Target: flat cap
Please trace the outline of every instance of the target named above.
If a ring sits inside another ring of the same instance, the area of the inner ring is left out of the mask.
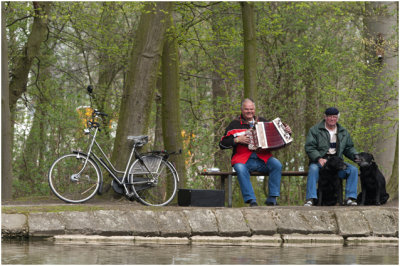
[[[339,110],[337,108],[333,107],[330,107],[326,109],[325,114],[326,115],[337,115],[339,114]]]

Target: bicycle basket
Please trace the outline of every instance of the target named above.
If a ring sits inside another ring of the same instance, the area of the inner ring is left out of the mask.
[[[136,162],[132,168],[131,169],[131,173],[129,174],[147,174],[149,169],[150,172],[154,174],[158,172],[160,165],[161,165],[162,157],[156,156],[144,156],[146,157],[142,157],[142,159],[145,165],[147,166],[148,170],[146,169],[146,168],[140,160]]]

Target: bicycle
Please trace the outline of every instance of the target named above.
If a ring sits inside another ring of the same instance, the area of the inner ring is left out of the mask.
[[[112,176],[111,186],[117,193],[123,194],[128,198],[132,200],[137,200],[145,205],[152,206],[162,206],[166,205],[172,201],[176,195],[179,179],[178,174],[173,164],[168,161],[169,156],[178,152],[156,151],[141,154],[136,149],[148,143],[148,136],[143,135],[139,136],[129,136],[128,139],[132,148],[124,171],[117,170],[107,157],[100,145],[96,140],[97,133],[101,131],[100,125],[97,121],[108,115],[92,108],[91,118],[87,122],[87,126],[84,130],[85,135],[89,135],[91,138],[87,153],[75,150],[70,154],[64,155],[55,160],[49,170],[48,179],[51,190],[58,198],[68,203],[82,203],[89,200],[97,194],[101,194],[103,185],[103,176],[100,165]],[[88,90],[92,107],[92,87],[88,85]],[[101,153],[102,157],[97,156],[93,150],[94,145]],[[131,164],[134,155],[136,159]]]

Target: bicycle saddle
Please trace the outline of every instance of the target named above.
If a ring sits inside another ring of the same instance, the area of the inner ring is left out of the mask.
[[[140,135],[142,136],[128,136],[127,138],[128,140],[132,140],[134,144],[140,145],[144,145],[144,144],[148,143],[148,136],[144,135]]]

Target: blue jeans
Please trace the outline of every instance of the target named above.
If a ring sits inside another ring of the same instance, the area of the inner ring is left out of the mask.
[[[269,174],[268,187],[268,196],[271,197],[271,196],[275,197],[280,196],[280,192],[281,174],[282,165],[279,160],[273,157],[270,157],[266,164],[263,160],[259,159],[255,153],[253,153],[245,164],[239,163],[232,165],[237,173],[239,183],[244,202],[247,203],[257,200],[250,180],[250,172],[255,171]]]
[[[358,168],[350,164],[346,163],[347,169],[338,171],[339,178],[343,179],[347,179],[345,189],[345,198],[351,198],[356,199],[357,197],[358,172]],[[317,199],[317,185],[319,177],[319,170],[322,166],[318,163],[312,163],[309,165],[309,169],[307,181],[306,199]]]

